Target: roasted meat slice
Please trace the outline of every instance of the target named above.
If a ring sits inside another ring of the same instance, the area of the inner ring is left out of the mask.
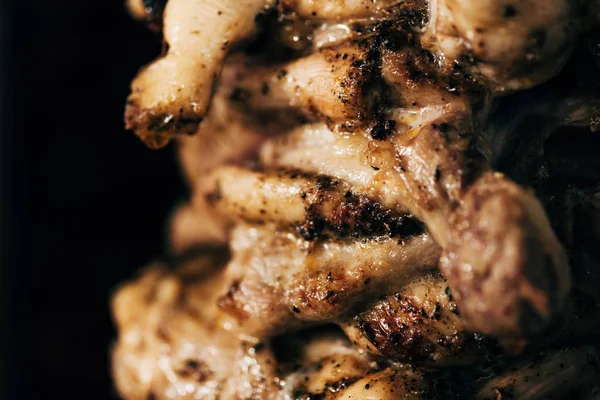
[[[353,185],[359,193],[366,193],[386,207],[410,212],[424,221],[432,234],[445,250],[442,266],[461,309],[476,331],[508,336],[540,332],[560,310],[569,287],[569,277],[565,254],[550,227],[543,209],[535,197],[501,175],[490,170],[481,154],[474,151],[474,136],[469,123],[459,114],[444,115],[441,107],[439,119],[436,111],[412,129],[415,134],[396,133],[387,140],[373,140],[360,133],[350,135],[333,132],[322,126],[309,126],[293,131],[290,136],[273,140],[262,149],[263,164],[273,167],[297,168],[303,171],[329,175]],[[534,324],[524,325],[527,314],[536,319]]]
[[[425,234],[415,236],[400,244],[396,238],[377,238],[358,240],[318,240],[314,242],[296,238],[293,234],[275,233],[269,225],[263,227],[249,226],[240,226],[234,231],[231,244],[233,257],[226,270],[226,279],[231,285],[219,300],[221,309],[238,320],[240,328],[244,333],[259,336],[267,336],[291,329],[301,321],[305,323],[321,323],[338,318],[390,291],[396,290],[417,277],[426,274],[434,268],[439,257],[439,247]]]
[[[128,284],[120,288],[113,301],[113,313],[119,333],[119,338],[113,350],[113,375],[119,393],[128,400],[165,399],[175,398],[186,399],[238,399],[242,398],[263,399],[275,399],[278,390],[273,355],[268,347],[255,347],[256,343],[240,341],[235,335],[219,328],[212,319],[216,308],[202,296],[190,296],[190,290],[200,290],[210,298],[210,291],[219,288],[209,280],[200,285],[185,285],[186,279],[197,280],[211,272],[218,260],[206,258],[180,270],[180,277],[175,277],[159,266],[148,269],[137,282]]]
[[[230,89],[232,98],[236,98],[246,107],[257,112],[282,109],[297,109],[312,118],[328,118],[336,121],[355,120],[364,115],[365,107],[363,90],[364,78],[359,67],[364,61],[365,49],[361,50],[355,45],[344,45],[334,48],[322,49],[308,56],[286,64],[267,67],[262,66],[239,68],[235,79],[227,84],[234,86]]]

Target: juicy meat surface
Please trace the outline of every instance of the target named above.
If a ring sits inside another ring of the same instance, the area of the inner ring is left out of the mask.
[[[119,393],[126,399],[417,399],[450,398],[497,399],[598,398],[598,332],[600,321],[600,167],[598,159],[600,120],[600,1],[398,0],[127,0],[132,15],[164,34],[165,53],[136,76],[125,112],[126,124],[152,148],[163,147],[175,135],[177,155],[190,196],[175,209],[169,227],[170,264],[151,265],[137,280],[120,288],[113,299],[113,312],[119,336],[113,350],[113,372]]]
[[[314,173],[332,175],[393,209],[406,210],[421,219],[445,251],[441,267],[448,278],[461,308],[475,330],[507,336],[537,333],[560,311],[569,288],[569,274],[565,255],[549,224],[544,211],[536,198],[500,174],[492,172],[482,156],[472,156],[472,136],[462,120],[455,122],[451,115],[430,122],[417,130],[416,136],[407,141],[403,135],[392,136],[391,142],[374,140],[358,133],[349,136],[334,133],[323,126],[308,127],[294,131],[288,136],[266,144],[262,154],[263,163],[270,166],[297,168]],[[373,168],[365,154],[371,155],[379,167]],[[523,325],[529,316],[537,320],[529,326]]]
[[[502,92],[526,89],[543,82],[556,75],[567,61],[575,46],[577,37],[590,23],[595,23],[597,18],[590,14],[590,2],[567,0],[531,0],[508,2],[501,0],[433,0],[429,2],[430,16],[429,35],[426,35],[426,42],[433,41],[434,45],[449,62],[459,59],[463,56],[472,57],[477,71],[491,81],[497,91]]]

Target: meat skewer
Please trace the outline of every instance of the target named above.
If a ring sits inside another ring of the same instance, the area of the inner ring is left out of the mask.
[[[512,2],[456,0],[245,0],[241,2],[205,0],[127,0],[131,13],[163,33],[167,53],[137,75],[126,108],[126,124],[152,148],[163,147],[176,134],[197,134],[177,137],[178,154],[191,197],[172,217],[169,237],[178,268],[158,265],[118,291],[112,306],[120,336],[113,352],[113,369],[119,391],[126,399],[206,398],[210,399],[489,398],[512,397],[536,399],[551,395],[596,397],[600,254],[596,249],[599,169],[582,128],[596,130],[600,125],[597,40],[594,33],[580,41],[599,21],[600,1],[561,0]],[[229,244],[207,254],[198,248]]]
[[[221,1],[169,0],[165,6],[163,32],[168,48],[166,55],[144,68],[132,82],[132,92],[127,101],[125,117],[127,129],[132,129],[149,147],[156,148],[164,147],[175,133],[194,134],[206,114],[208,106],[213,93],[213,86],[219,74],[225,56],[234,44],[251,36],[255,29],[255,17],[271,4],[271,0],[233,0]]]

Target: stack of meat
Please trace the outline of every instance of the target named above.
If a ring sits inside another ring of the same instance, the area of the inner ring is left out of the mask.
[[[155,264],[116,293],[112,306],[119,337],[112,352],[115,385],[124,399],[495,399],[600,398],[600,163],[600,137],[594,133],[600,126],[600,1],[594,0],[171,0],[167,2],[130,0],[130,11],[164,36],[165,53],[136,76],[125,112],[126,124],[150,147],[159,148],[174,140],[190,192],[189,200],[177,208],[170,223],[170,260]]]

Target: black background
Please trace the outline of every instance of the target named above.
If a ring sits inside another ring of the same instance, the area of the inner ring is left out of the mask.
[[[103,399],[115,397],[109,374],[109,349],[114,333],[109,311],[109,296],[115,286],[162,251],[165,217],[183,191],[172,149],[153,151],[146,149],[134,136],[123,129],[122,113],[130,82],[138,68],[160,54],[160,38],[129,17],[121,0],[16,0],[9,2],[0,0],[2,39],[1,125],[2,209],[2,318],[2,364],[0,397],[7,399]]]

